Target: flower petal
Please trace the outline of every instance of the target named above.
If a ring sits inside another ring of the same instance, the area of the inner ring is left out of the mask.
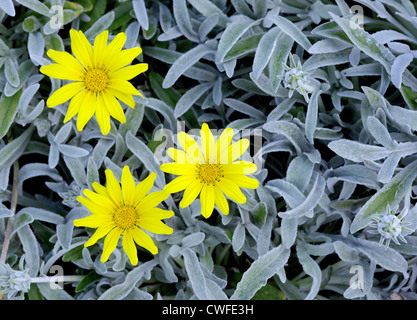
[[[227,200],[225,196],[221,190],[218,186],[215,186],[214,189],[215,199],[215,203],[218,208],[222,214],[227,215],[229,214],[229,205]]]
[[[199,180],[197,180],[187,187],[184,192],[182,201],[180,203],[180,208],[184,208],[190,205],[197,197],[202,189],[203,185],[203,183]]]
[[[124,112],[120,104],[112,94],[106,91],[103,95],[104,101],[108,110],[109,111],[111,116],[117,120],[122,123],[126,123],[126,120]]]
[[[128,95],[140,95],[139,91],[129,82],[127,80],[119,79],[111,79],[108,88],[111,88],[118,91],[123,92]]]
[[[109,86],[108,88],[108,92],[127,105],[132,108],[134,108],[136,104],[133,99],[132,95],[115,89],[113,87]]]
[[[117,205],[119,205],[123,203],[122,193],[120,185],[113,173],[110,169],[106,169],[105,171],[106,179],[106,188],[108,193],[113,200]]]
[[[201,207],[201,211],[202,215],[206,218],[210,217],[214,209],[215,199],[215,195],[212,184],[205,184],[202,188],[200,197]]]
[[[83,82],[74,82],[65,85],[57,90],[48,98],[47,103],[46,103],[49,108],[51,108],[66,102],[79,92],[85,88]]]
[[[86,68],[93,67],[93,49],[91,45],[86,38],[82,32],[82,31],[77,32],[74,28],[70,30],[71,46],[72,52],[76,59]]]
[[[135,77],[144,72],[148,70],[148,64],[146,63],[141,63],[129,66],[119,69],[111,74],[110,73],[110,78],[111,80],[116,79],[130,80]]]
[[[64,65],[58,64],[50,64],[48,65],[43,66],[38,70],[42,73],[52,78],[60,79],[65,80],[78,81],[82,80],[82,75],[78,72],[73,69],[68,68]]]
[[[126,34],[122,32],[117,34],[113,40],[107,45],[104,56],[103,57],[103,63],[107,66],[111,63],[113,59],[117,59],[125,43],[126,39]],[[113,71],[115,70],[111,70],[109,71]]]
[[[224,178],[220,180],[217,184],[220,188],[225,194],[227,196],[234,201],[238,203],[244,203],[246,202],[246,198],[237,185],[232,181]]]
[[[96,111],[97,105],[97,100],[95,92],[94,94],[90,92],[84,97],[82,104],[80,107],[77,118],[77,130],[81,132],[87,123],[89,121]]]
[[[110,114],[106,107],[103,96],[102,94],[98,94],[97,97],[97,105],[95,113],[96,119],[100,127],[101,131],[103,135],[107,135],[111,129]]]
[[[118,228],[113,228],[110,232],[106,237],[104,241],[103,252],[100,261],[103,263],[107,261],[110,255],[115,249],[116,248],[122,232],[122,230]]]
[[[125,165],[122,172],[121,181],[121,185],[124,202],[126,204],[132,204],[132,206],[135,202],[135,182],[133,177],[127,165]]]
[[[230,164],[237,159],[248,149],[249,145],[249,140],[247,139],[242,139],[238,141],[229,146],[229,147],[226,152],[222,152],[220,159],[220,163],[223,164]]]
[[[140,211],[142,210],[146,211],[147,209],[156,207],[158,205],[163,201],[167,199],[170,195],[169,193],[163,190],[159,191],[156,191],[149,194],[142,199],[136,207],[139,211],[139,220],[140,218]]]
[[[103,57],[105,53],[105,49],[107,45],[108,37],[108,30],[106,30],[102,32],[95,38],[94,45],[94,66],[97,68],[102,66],[103,64]]]
[[[187,188],[192,183],[196,180],[196,178],[192,176],[188,175],[183,175],[185,176],[180,176],[176,178],[167,184],[164,189],[165,190],[170,193],[175,193],[183,190]]]
[[[217,163],[217,154],[215,146],[215,142],[214,137],[207,124],[203,123],[201,130],[201,139],[202,149],[205,157],[206,163]]]
[[[142,50],[140,47],[135,47],[129,49],[123,50],[112,59],[108,61],[108,67],[115,72],[119,69],[124,67],[131,63],[135,58],[141,54]]]
[[[101,194],[96,193],[88,189],[85,189],[83,192],[85,196],[86,196],[93,202],[110,210],[111,211],[115,211],[117,208],[111,198],[105,196]]]
[[[132,232],[131,228],[123,234],[122,242],[123,248],[127,255],[132,265],[137,265],[138,263],[137,249],[133,239]]]
[[[254,163],[247,161],[236,161],[230,164],[226,164],[222,165],[222,168],[224,172],[224,174],[249,174],[254,173],[257,171],[257,167]]]
[[[140,219],[139,226],[144,229],[153,233],[158,234],[171,234],[173,233],[173,229],[169,227],[159,220],[146,217]]]
[[[73,57],[70,53],[63,51],[58,51],[51,49],[47,50],[47,55],[53,60],[57,63],[63,65],[68,69],[72,69],[77,72],[81,74],[81,73],[84,69],[83,67],[78,60]]]
[[[112,229],[116,227],[116,226],[113,222],[109,222],[107,223],[102,225],[98,227],[96,231],[84,245],[84,247],[88,247],[95,244],[97,241],[107,235]]]
[[[167,173],[170,173],[176,175],[195,175],[196,171],[196,169],[195,165],[189,164],[166,163],[162,163],[160,167],[161,170]]]
[[[104,214],[108,214],[111,212],[111,208],[104,206],[91,200],[81,196],[79,196],[77,197],[77,201],[78,201],[84,205],[88,210],[94,214],[100,215]]]
[[[109,215],[99,214],[92,214],[84,218],[79,219],[75,219],[73,222],[74,226],[81,227],[95,228],[100,227],[100,226],[109,222]]]
[[[89,90],[83,90],[75,95],[71,100],[64,120],[64,123],[66,123],[78,113],[81,105],[82,105],[85,98],[89,92],[87,91]]]
[[[245,176],[246,175],[232,174],[234,175],[226,174],[223,177],[230,180],[236,183],[240,188],[244,188],[255,189],[259,187],[259,182],[257,179]]]
[[[153,186],[156,178],[156,174],[155,172],[151,172],[147,178],[146,178],[137,185],[135,189],[134,206],[136,207],[141,200],[149,193]]]
[[[155,245],[151,237],[138,227],[135,227],[132,231],[132,235],[135,242],[140,246],[146,249],[152,253],[152,254],[156,254],[158,253],[158,249]]]

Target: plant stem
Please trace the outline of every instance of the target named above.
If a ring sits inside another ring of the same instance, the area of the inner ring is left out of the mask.
[[[4,264],[6,260],[8,248],[9,246],[11,233],[12,231],[15,214],[17,206],[18,194],[18,181],[19,165],[17,161],[16,161],[13,166],[14,169],[13,174],[13,183],[11,201],[10,209],[14,215],[9,218],[7,227],[3,244],[2,252],[0,258],[0,264]]]

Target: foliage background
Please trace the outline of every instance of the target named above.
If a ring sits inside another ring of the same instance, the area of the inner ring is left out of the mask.
[[[18,162],[18,198],[7,262],[10,268],[0,267],[0,279],[12,298],[22,294],[25,299],[363,299],[416,299],[417,210],[414,205],[417,143],[417,82],[416,78],[417,18],[415,5],[409,0],[310,1],[306,0],[175,0],[171,1],[73,0],[1,0],[0,5],[0,201],[0,245],[3,241],[8,219],[14,214],[10,209],[13,181],[13,163]],[[73,227],[72,220],[89,214],[75,199],[95,181],[104,182],[104,169],[109,168],[120,178],[122,167],[127,163],[139,181],[152,170],[158,173],[157,187],[162,188],[172,177],[161,172],[152,154],[162,147],[160,137],[154,135],[161,127],[177,132],[177,120],[184,121],[187,130],[209,123],[211,128],[262,129],[262,169],[256,176],[262,186],[247,193],[247,204],[232,204],[228,217],[216,212],[207,221],[201,216],[198,201],[185,210],[178,207],[179,194],[174,194],[165,204],[177,214],[165,222],[175,229],[173,235],[154,236],[160,251],[155,257],[140,249],[138,267],[132,267],[122,249],[118,248],[105,264],[99,262],[102,242],[88,249],[82,247],[92,230]],[[134,111],[126,108],[127,124],[113,122],[109,136],[102,136],[95,120],[90,121],[84,131],[77,132],[73,121],[62,125],[67,103],[51,110],[45,107],[45,100],[61,85],[60,80],[50,79],[39,73],[39,67],[50,63],[45,54],[48,49],[69,50],[69,28],[81,29],[90,40],[107,28],[113,36],[122,31],[127,35],[125,49],[140,45],[144,52],[139,58],[151,66],[147,73],[136,78],[133,83],[146,97],[145,101],[138,97]],[[29,290],[12,289],[9,282],[21,267],[29,277],[51,276],[51,266],[63,266],[65,275],[78,275],[83,281],[65,285],[64,290],[53,290],[48,283],[32,283]],[[371,232],[373,218],[390,214],[388,210],[408,213],[402,220],[410,230],[398,227],[407,242],[379,245],[390,235]],[[291,83],[285,78],[291,57],[300,62],[299,82]],[[364,288],[350,288],[352,266],[359,266],[363,272]],[[52,28],[57,14],[53,6],[63,7],[64,25],[59,29]],[[351,8],[357,4],[364,14],[363,27],[350,28],[361,21]],[[307,102],[302,89],[309,93]]]

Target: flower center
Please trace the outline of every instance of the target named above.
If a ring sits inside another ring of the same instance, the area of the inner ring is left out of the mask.
[[[100,92],[107,88],[109,82],[109,78],[107,74],[104,70],[98,69],[88,69],[86,73],[84,78],[84,82],[87,89],[95,93]]]
[[[138,218],[138,214],[134,207],[124,205],[120,207],[119,207],[116,212],[114,212],[113,216],[113,220],[119,228],[124,229],[124,230],[129,229],[136,225]]]
[[[197,176],[202,182],[215,185],[214,184],[219,181],[222,176],[223,178],[223,170],[222,170],[220,165],[216,164],[198,164],[197,167]]]

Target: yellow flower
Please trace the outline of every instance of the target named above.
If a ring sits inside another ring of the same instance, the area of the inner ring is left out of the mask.
[[[120,185],[110,169],[105,170],[107,186],[103,186],[98,183],[93,183],[94,192],[88,189],[84,189],[84,194],[87,198],[81,196],[77,198],[92,214],[84,218],[74,220],[74,225],[97,229],[90,239],[85,243],[85,247],[93,245],[100,239],[105,237],[101,262],[106,262],[111,254],[115,249],[121,235],[123,248],[133,266],[138,263],[136,244],[147,249],[153,254],[158,254],[158,249],[150,236],[146,233],[142,229],[158,234],[170,234],[174,231],[160,220],[172,217],[175,213],[156,207],[170,195],[164,191],[156,191],[148,194],[153,186],[156,174],[152,173],[136,186],[128,166],[124,166]]]
[[[251,162],[238,160],[250,145],[248,139],[242,139],[232,144],[233,129],[229,128],[225,129],[216,141],[207,124],[203,123],[201,131],[201,146],[189,135],[184,132],[178,133],[177,138],[183,150],[168,148],[167,153],[175,162],[162,164],[160,168],[165,172],[180,176],[171,181],[164,189],[169,193],[173,193],[185,190],[180,205],[181,209],[187,207],[200,195],[201,207],[201,213],[206,218],[210,217],[215,205],[226,216],[229,212],[229,207],[226,196],[238,203],[246,203],[246,198],[239,188],[247,188],[254,189],[259,186],[259,181],[244,174],[257,172],[257,166]]]
[[[78,113],[77,122],[77,128],[80,132],[94,114],[103,134],[107,135],[110,130],[110,115],[122,123],[127,122],[123,110],[118,99],[134,109],[135,105],[132,95],[139,95],[143,97],[139,91],[128,81],[148,69],[148,65],[144,63],[128,66],[143,50],[138,47],[122,50],[127,36],[123,33],[119,33],[107,46],[108,36],[108,30],[104,31],[95,38],[94,49],[82,32],[71,29],[70,33],[72,54],[48,49],[47,54],[55,63],[40,67],[40,72],[52,78],[74,81],[62,87],[53,93],[47,101],[47,106],[51,108],[71,100],[64,120],[64,124]]]

